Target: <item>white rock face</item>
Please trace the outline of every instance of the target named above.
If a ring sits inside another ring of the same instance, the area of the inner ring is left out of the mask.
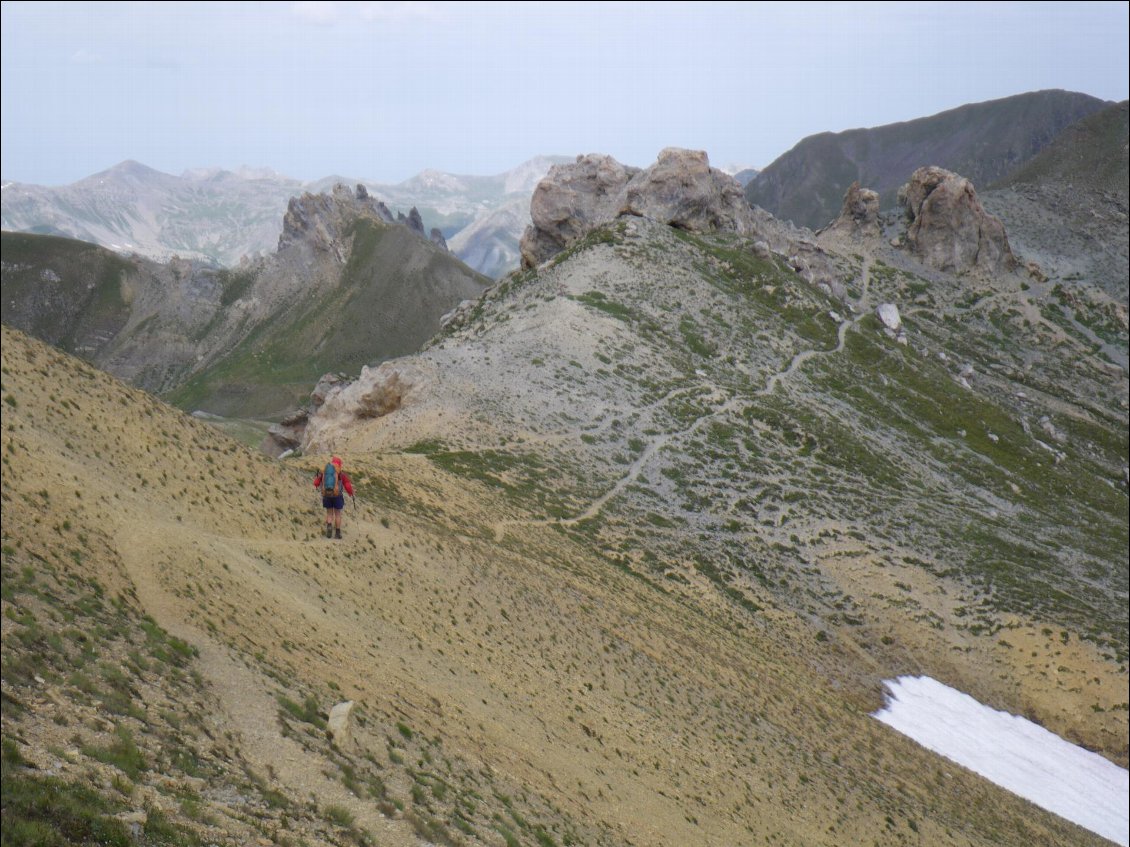
[[[408,359],[386,361],[375,368],[364,367],[358,379],[343,387],[331,388],[324,402],[311,418],[304,431],[302,444],[303,452],[335,450],[339,440],[360,420],[379,418],[398,410],[409,401],[412,394],[418,387],[430,383],[420,367]]]
[[[344,701],[333,706],[328,717],[327,728],[327,733],[337,749],[347,750],[351,743],[350,720],[351,712],[354,705],[353,701]]]
[[[879,305],[876,311],[878,316],[886,328],[894,332],[898,332],[902,325],[898,308],[895,304],[887,303]]]

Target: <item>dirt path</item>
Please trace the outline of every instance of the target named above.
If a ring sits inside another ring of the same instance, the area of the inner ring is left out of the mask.
[[[281,734],[278,717],[279,705],[271,692],[277,686],[261,672],[245,664],[235,653],[186,620],[183,601],[169,595],[162,587],[153,563],[178,544],[181,529],[174,524],[150,524],[143,526],[132,524],[117,531],[118,546],[143,608],[167,631],[197,648],[201,672],[220,701],[226,729],[241,737],[239,748],[253,771],[274,783],[290,798],[300,802],[314,798],[320,807],[335,805],[350,810],[357,824],[372,833],[382,845],[414,845],[418,843],[401,824],[384,817],[372,804],[360,800],[340,783],[327,778],[320,769],[323,760],[306,752],[298,742]]]
[[[530,520],[503,520],[493,525],[496,538],[501,539],[507,530],[520,527],[543,526],[572,526],[597,516],[603,508],[636,481],[646,466],[658,452],[675,440],[691,436],[708,422],[731,411],[745,401],[737,396],[732,396],[718,408],[696,419],[687,429],[661,435],[651,442],[631,465],[625,475],[610,489],[594,501],[581,513],[571,518]],[[806,361],[813,358],[838,354],[844,349],[847,333],[869,312],[869,285],[873,257],[867,252],[861,267],[861,295],[854,318],[841,320],[837,329],[837,344],[828,350],[808,349],[798,352],[784,369],[771,375],[762,389],[753,396],[763,396],[771,393],[782,383],[794,375]],[[679,391],[673,391],[648,408],[653,410]]]
[[[771,376],[767,382],[765,388],[758,392],[758,396],[771,393],[779,383],[791,377],[805,361],[817,357],[837,354],[842,351],[846,342],[847,331],[858,323],[869,311],[869,292],[870,272],[873,260],[870,253],[866,253],[861,270],[861,278],[862,292],[854,318],[842,320],[837,329],[837,345],[828,350],[807,349],[796,354],[786,369]]]

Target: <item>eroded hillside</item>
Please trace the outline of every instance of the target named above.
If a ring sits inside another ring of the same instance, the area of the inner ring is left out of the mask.
[[[1052,689],[1096,706],[1079,734],[1102,739],[1106,723],[1126,727],[1105,696],[1126,688],[1124,672],[1070,630],[1066,642],[1023,619],[1003,632],[1015,648],[944,622],[942,649],[923,645],[936,604],[963,602],[961,582],[830,525],[807,567],[789,566],[791,526],[812,538],[785,481],[766,481],[758,525],[712,528],[714,490],[695,481],[710,458],[718,490],[732,488],[733,451],[711,458],[697,444],[726,446],[721,410],[741,415],[725,392],[746,385],[748,399],[806,371],[805,349],[835,349],[843,329],[819,317],[744,364],[750,373],[704,391],[695,380],[719,379],[705,345],[723,341],[696,321],[659,324],[635,346],[684,349],[681,360],[644,382],[636,375],[595,405],[583,350],[560,360],[547,345],[525,365],[559,387],[546,414],[572,416],[570,432],[548,433],[533,416],[521,430],[488,405],[426,431],[420,416],[404,450],[346,450],[362,505],[347,512],[345,541],[323,539],[306,463],[279,464],[250,452],[206,426],[6,327],[3,335],[4,830],[36,820],[100,831],[103,841],[126,844],[131,827],[150,843],[704,844],[983,843],[1099,842],[925,752],[868,717],[888,668],[963,649],[992,694],[1012,648],[1059,663],[1080,692]],[[506,302],[557,304],[557,317],[600,328],[593,372],[635,374],[625,334],[657,291],[638,301],[595,296],[585,275],[625,249],[628,232],[606,232],[547,274],[514,278],[463,330],[532,339]],[[664,246],[714,272],[743,266],[675,233],[647,234],[646,251]],[[825,306],[784,277],[765,296],[777,311]],[[781,451],[806,449],[802,432],[752,423],[749,438]],[[352,736],[330,744],[323,723],[332,704],[353,701]],[[749,577],[715,559],[716,536],[745,541]],[[822,611],[835,578],[843,617],[820,623],[795,598],[806,595]],[[651,398],[632,415],[616,411],[632,383]],[[704,281],[718,306],[736,292]],[[886,621],[893,646],[881,650],[876,621]],[[606,426],[586,429],[587,416],[604,413]],[[686,465],[648,463],[673,454]],[[736,344],[752,326],[726,333]],[[578,523],[553,522],[553,509]]]
[[[1011,275],[996,280],[941,274],[878,242],[837,247],[847,303],[804,281],[777,253],[755,254],[749,239],[724,234],[694,235],[630,217],[596,230],[548,265],[506,279],[465,321],[423,354],[383,365],[328,401],[307,432],[311,445],[360,452],[401,450],[430,457],[434,465],[499,486],[541,513],[533,522],[509,518],[497,526],[500,538],[544,525],[583,539],[632,572],[680,593],[715,595],[753,621],[769,611],[798,616],[814,644],[838,643],[854,660],[834,663],[839,684],[872,690],[875,675],[926,671],[999,707],[1025,714],[1120,761],[1126,760],[1126,375],[1097,348],[1045,317],[1050,289]],[[393,376],[403,396],[401,408],[378,418],[366,406]],[[880,302],[900,305],[903,343],[873,313]]]

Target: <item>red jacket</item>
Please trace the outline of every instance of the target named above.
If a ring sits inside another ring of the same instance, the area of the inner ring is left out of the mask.
[[[338,472],[341,476],[343,492],[352,497],[354,493],[350,477],[343,471],[339,469]],[[319,471],[314,478],[313,484],[316,489],[321,489],[323,475],[323,471]]]

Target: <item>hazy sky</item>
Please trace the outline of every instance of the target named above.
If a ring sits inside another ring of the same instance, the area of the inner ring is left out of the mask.
[[[172,174],[202,166],[265,166],[304,180],[335,174],[395,183],[427,167],[464,174],[498,174],[537,154],[609,153],[627,164],[646,165],[667,145],[706,149],[713,163],[764,166],[809,134],[914,119],[960,105],[1056,87],[1111,100],[1128,98],[1128,3],[440,3],[426,2],[98,3],[2,2],[1,176],[6,180],[51,184],[70,182],[131,158]]]

